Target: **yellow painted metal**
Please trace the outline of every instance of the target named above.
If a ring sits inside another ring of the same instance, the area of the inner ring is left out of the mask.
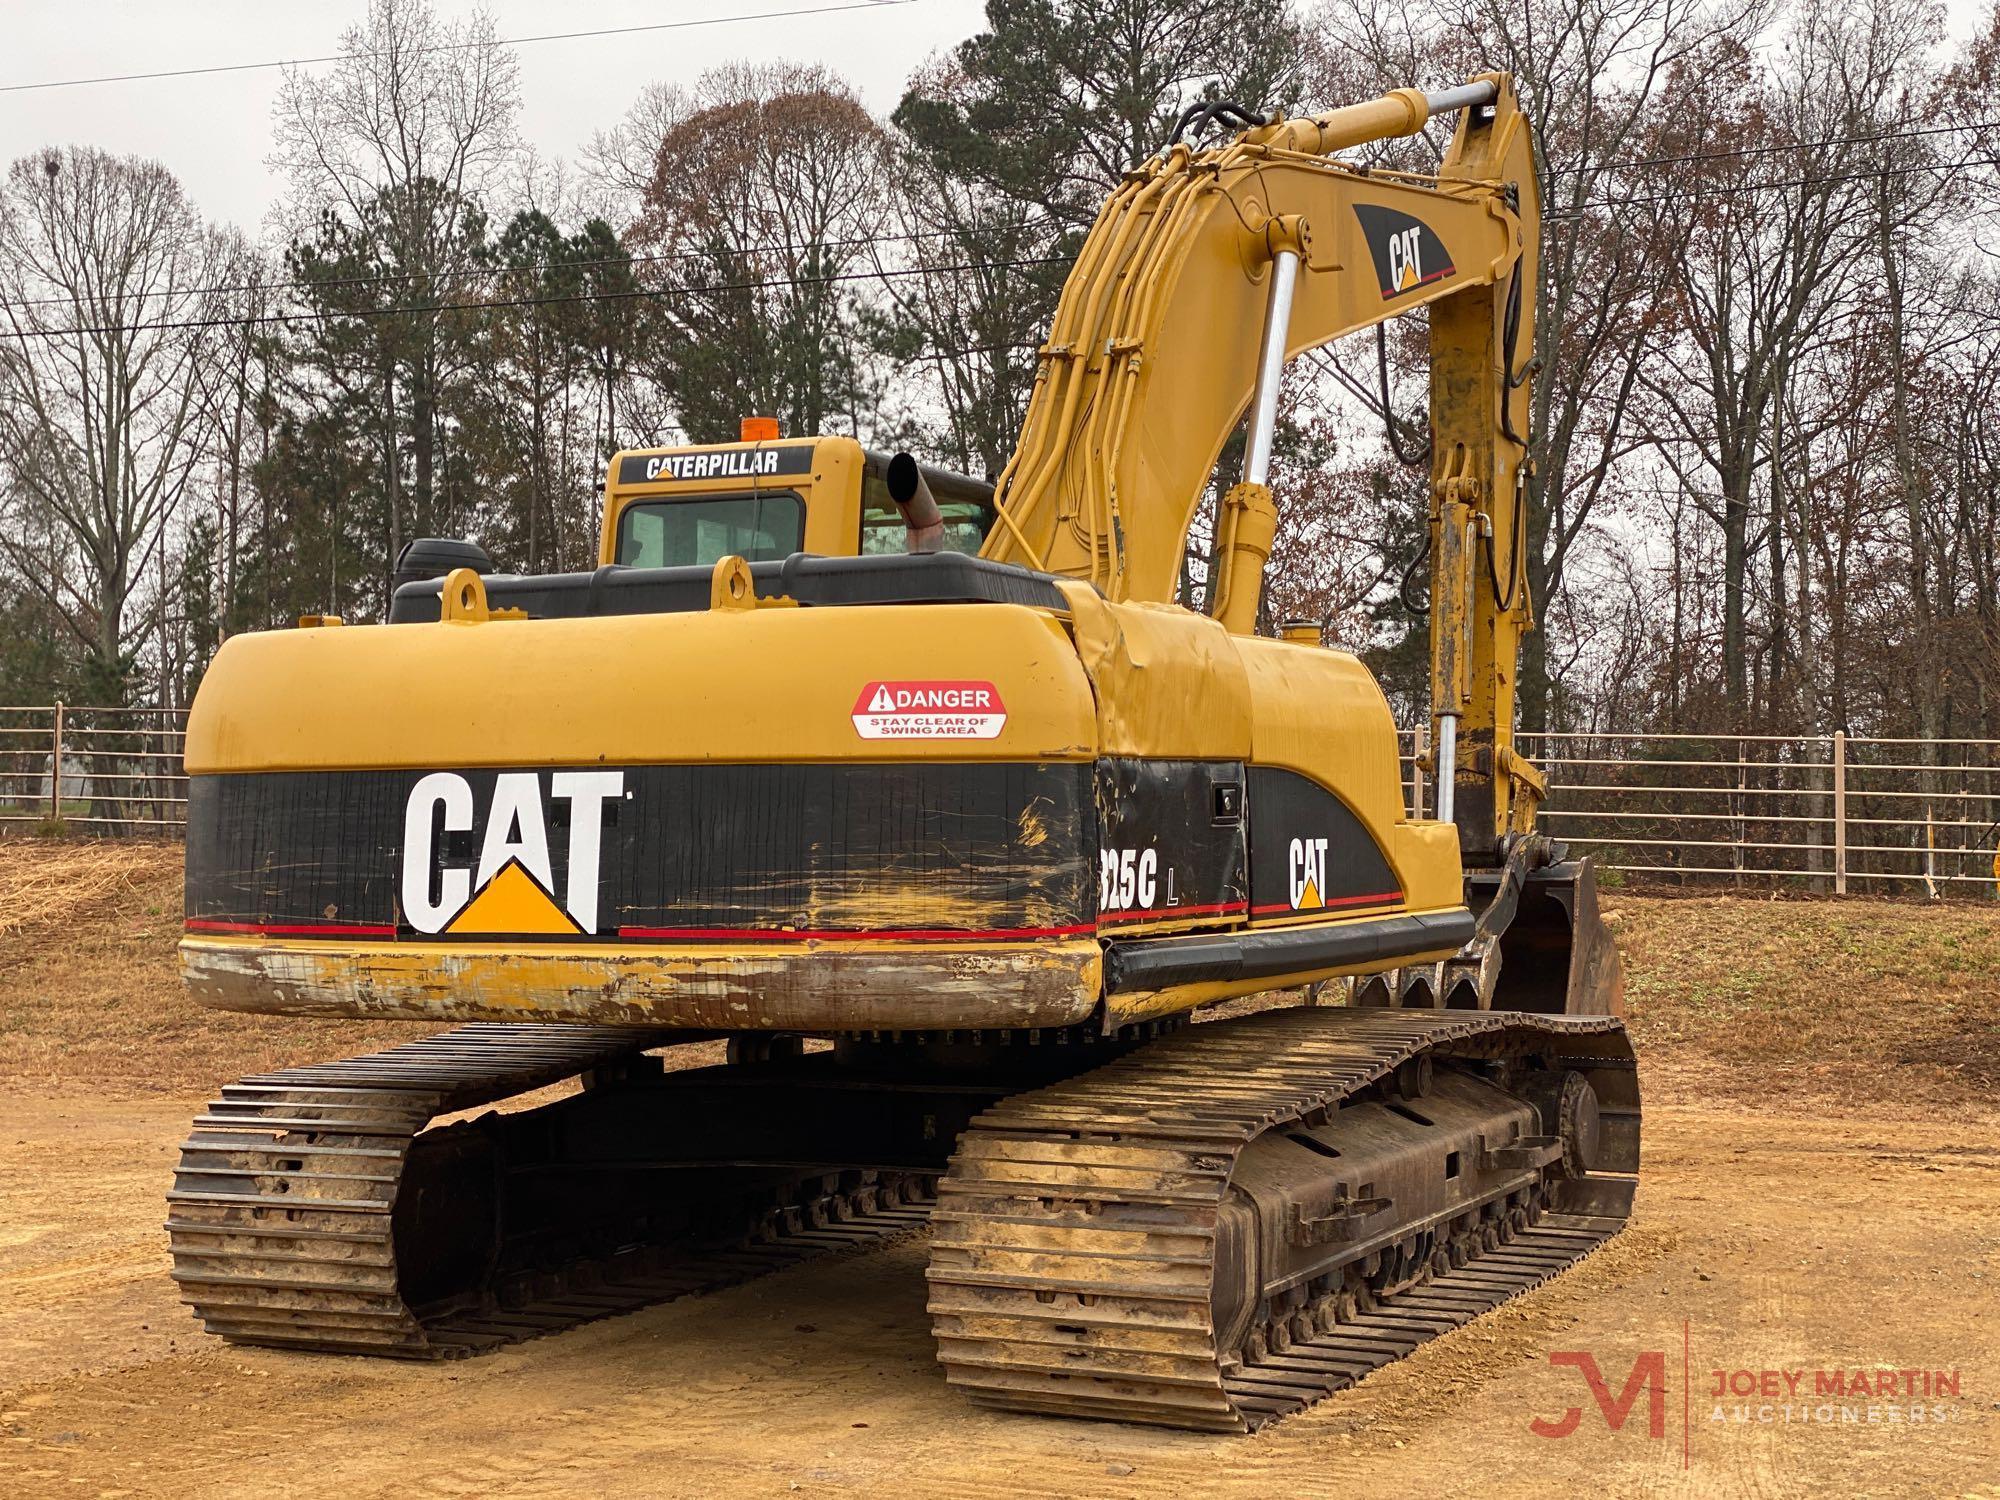
[[[1244,139],[1274,148],[1310,154],[1327,154],[1384,139],[1415,134],[1429,120],[1429,105],[1423,90],[1405,87],[1378,98],[1316,115],[1287,120],[1249,133]]]
[[[1231,486],[1222,503],[1217,553],[1220,571],[1214,616],[1234,635],[1254,634],[1262,591],[1263,573],[1274,541],[1278,517],[1275,500],[1268,485],[1246,482]]]
[[[1477,855],[1532,814],[1540,780],[1510,747],[1514,652],[1530,614],[1514,530],[1533,308],[1534,173],[1526,127],[1503,77],[1491,112],[1465,117],[1438,179],[1362,174],[1317,154],[1420,126],[1424,102],[1408,90],[1344,112],[1264,128],[1207,154],[1178,146],[1118,187],[1085,241],[1052,328],[986,556],[1056,572],[1064,609],[979,604],[762,608],[739,558],[716,565],[708,611],[499,623],[475,577],[448,580],[442,622],[236,636],[217,655],[190,721],[186,763],[192,772],[726,762],[1212,760],[1285,768],[1316,781],[1352,809],[1390,859],[1412,913],[1462,906],[1460,844]],[[1460,717],[1459,827],[1406,817],[1393,720],[1379,687],[1351,654],[1252,635],[1278,496],[1246,483],[1224,497],[1217,619],[1174,604],[1188,529],[1223,445],[1251,398],[1275,246],[1305,256],[1285,342],[1290,354],[1423,306],[1432,314],[1434,701]],[[806,940],[701,945],[344,944],[191,937],[182,946],[191,985],[209,1004],[318,1014],[618,1018],[725,1028],[1066,1025],[1095,1013],[1113,1024],[1270,986],[1270,979],[1103,997],[1097,941],[917,945]],[[863,451],[850,438],[817,438],[807,475],[622,482],[612,461],[600,558],[613,561],[620,514],[638,499],[785,488],[806,498],[808,551],[849,555],[858,548]],[[864,686],[876,680],[990,680],[1007,708],[996,739],[923,743],[859,738],[851,718]],[[1442,246],[1446,268],[1388,284],[1373,258],[1358,210],[1406,214]],[[1522,288],[1509,365],[1509,288]],[[979,926],[979,913],[946,912],[940,922]],[[326,704],[368,704],[369,713],[326,714]],[[883,890],[884,913],[913,894]],[[1292,984],[1353,969],[1284,976]]]
[[[186,764],[190,774],[298,769],[889,760],[1086,760],[1092,757],[1097,709],[1089,682],[1057,615],[1017,606],[969,604],[927,611],[918,630],[908,608],[764,609],[466,624],[406,624],[244,634],[225,642],[206,676],[187,725]],[[986,680],[998,689],[1008,717],[997,738],[925,744],[859,738],[851,717],[862,687],[875,680]]]
[[[1405,891],[1407,910],[1446,910],[1462,904],[1461,875],[1454,832],[1447,824],[1411,821],[1406,817],[1393,712],[1371,672],[1352,654],[1269,639],[1231,637],[1247,682],[1253,728],[1250,758],[1255,764],[1291,770],[1306,776],[1340,798],[1366,826],[1387,857]]]
[[[442,621],[456,624],[483,623],[492,617],[482,577],[474,569],[461,567],[448,574],[442,587],[440,598],[440,617]]]
[[[712,570],[711,579],[710,606],[712,610],[730,609],[744,610],[757,608],[757,598],[754,580],[747,562],[741,556],[730,555],[719,558]]]
[[[1489,859],[1504,834],[1531,829],[1541,794],[1540,780],[1514,773],[1525,761],[1512,751],[1519,639],[1532,624],[1524,551],[1527,447],[1540,214],[1531,132],[1509,88],[1504,85],[1492,121],[1477,130],[1466,113],[1440,172],[1445,185],[1503,184],[1502,192],[1485,203],[1488,213],[1513,219],[1517,253],[1488,286],[1443,298],[1430,310],[1433,559],[1449,537],[1467,538],[1447,566],[1433,563],[1432,640],[1460,642],[1462,665],[1450,679],[1434,678],[1432,732],[1436,744],[1439,712],[1448,697],[1459,710],[1455,775],[1455,816],[1462,848],[1469,859]]]
[[[1453,576],[1435,575],[1433,631],[1459,642],[1434,698],[1461,719],[1462,781],[1459,828],[1468,852],[1488,854],[1511,823],[1516,782],[1497,771],[1510,736],[1515,651],[1530,614],[1515,537],[1515,482],[1524,458],[1527,392],[1520,380],[1533,347],[1533,271],[1539,212],[1530,134],[1506,75],[1488,75],[1498,92],[1491,110],[1467,111],[1436,178],[1358,172],[1323,153],[1420,129],[1429,108],[1411,89],[1330,114],[1263,128],[1207,153],[1177,145],[1129,177],[1104,204],[1063,292],[1016,449],[998,485],[1002,517],[983,553],[1085,580],[1113,601],[1170,602],[1178,593],[1188,531],[1224,445],[1252,398],[1274,238],[1302,220],[1310,242],[1286,334],[1288,355],[1426,306],[1431,310],[1435,447],[1433,550],[1445,525],[1443,486],[1456,479],[1476,529],[1472,545],[1449,552]],[[1407,215],[1435,237],[1451,269],[1385,288],[1361,220],[1363,211]],[[1235,624],[1255,611],[1248,584],[1227,568],[1217,591]],[[1259,496],[1234,494],[1222,509],[1225,544],[1260,514]],[[1520,287],[1513,372],[1501,370],[1510,287]],[[1499,599],[1485,576],[1491,558],[1502,571]],[[1247,574],[1257,538],[1248,532],[1241,563]]]
[[[440,1022],[558,1020],[730,1030],[927,1029],[979,1024],[1007,1028],[1062,1026],[1088,1020],[1099,999],[1102,958],[1094,938],[1026,942],[904,943],[827,940],[692,944],[614,943],[565,946],[559,938],[530,944],[498,937],[489,943],[358,943],[254,937],[189,936],[179,944],[182,974],[194,999],[212,1008],[309,1016],[421,1019]]]
[[[1096,755],[1208,760],[1248,760],[1252,746],[1251,705],[1246,674],[1234,641],[1218,623],[1178,607],[1108,603],[1087,586],[1066,582],[1060,586],[1070,605],[1075,649],[1091,681],[1096,701]]]

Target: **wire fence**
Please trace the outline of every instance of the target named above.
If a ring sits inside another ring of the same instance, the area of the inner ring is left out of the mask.
[[[1553,733],[1518,735],[1519,747],[1547,776],[1550,791],[1543,812],[1551,833],[1636,884],[1695,887],[1726,883],[1749,887],[1995,899],[2000,890],[2000,742],[1980,739],[1919,740],[1852,736],[1761,736]],[[1404,780],[1414,810],[1421,810],[1429,793],[1423,731],[1404,734]]]
[[[1782,886],[1811,891],[2000,898],[2000,742],[1973,739],[1919,740],[1832,735],[1802,737],[1563,733],[1519,736],[1520,748],[1544,770],[1551,790],[1543,812],[1552,834],[1638,884]],[[54,705],[0,708],[0,831],[177,837],[185,830],[188,783],[182,764],[186,711]],[[1403,778],[1413,814],[1434,806],[1424,731],[1402,735]]]
[[[187,711],[57,705],[0,708],[0,830],[52,833],[78,832],[99,836],[181,836],[186,825],[187,781],[182,762]]]

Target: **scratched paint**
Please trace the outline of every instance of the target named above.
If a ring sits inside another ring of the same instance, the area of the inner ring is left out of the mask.
[[[187,939],[181,945],[182,972],[193,998],[213,1008],[314,1016],[437,1020],[564,1020],[719,1029],[831,1030],[1048,1027],[1076,1024],[1093,1014],[1100,987],[1101,950],[1090,940],[1000,945],[852,945],[809,943],[784,947],[552,949],[478,949],[448,944],[402,944],[369,948],[250,939]]]
[[[341,923],[386,928],[390,941],[422,941],[449,926],[448,911],[414,922],[410,905],[473,896],[497,864],[484,852],[508,843],[523,816],[536,823],[529,863],[539,883],[584,917],[585,935],[613,942],[635,929],[710,930],[725,938],[746,931],[1065,929],[1090,921],[1088,765],[916,762],[903,764],[622,767],[619,794],[581,804],[557,786],[555,770],[445,772],[457,803],[435,790],[436,778],[410,771],[287,772],[195,777],[190,795],[188,916],[208,930]],[[579,842],[570,822],[580,804],[598,825]],[[579,847],[595,860],[589,877],[569,867]]]

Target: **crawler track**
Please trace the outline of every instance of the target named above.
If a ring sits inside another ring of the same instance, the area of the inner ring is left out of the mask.
[[[454,1358],[747,1279],[801,1260],[873,1246],[933,1220],[930,1309],[946,1376],[984,1405],[1237,1432],[1310,1404],[1560,1271],[1618,1230],[1630,1209],[1638,1152],[1639,1100],[1628,1041],[1615,1018],[1308,1007],[1188,1028],[1062,1082],[1001,1098],[960,1134],[949,1172],[814,1166],[781,1151],[746,1164],[696,1155],[603,1155],[587,1127],[650,1117],[673,1094],[634,1094],[664,1033],[583,1026],[473,1026],[365,1057],[245,1079],[225,1089],[184,1142],[168,1220],[177,1284],[210,1331],[239,1343],[418,1359]],[[1566,1169],[1552,1137],[1481,1131],[1461,1195],[1422,1212],[1361,1189],[1364,1229],[1304,1233],[1308,1268],[1230,1304],[1217,1250],[1243,1222],[1245,1151],[1315,1133],[1322,1156],[1366,1159],[1366,1119],[1403,1131],[1379,1105],[1348,1112],[1427,1062],[1532,1123],[1536,1114],[1506,1091],[1514,1070],[1583,1074],[1602,1105],[1600,1147],[1592,1170]],[[433,1121],[582,1075],[584,1096],[442,1125]],[[743,1121],[755,1121],[807,1075],[740,1081]],[[696,1101],[696,1137],[739,1134],[706,1114],[726,1092]],[[830,1146],[837,1161],[885,1160]]]
[[[503,1208],[498,1178],[563,1163],[520,1159],[519,1131],[502,1136],[493,1117],[426,1130],[431,1120],[592,1072],[628,1066],[668,1035],[621,1027],[475,1025],[368,1056],[243,1079],[224,1088],[183,1145],[167,1222],[179,1290],[210,1331],[238,1343],[421,1359],[459,1357],[739,1281],[810,1258],[874,1246],[923,1223],[932,1179],[922,1174],[722,1167],[653,1175],[652,1191],[591,1193],[581,1212],[559,1196],[534,1215]]]
[[[1638,1098],[1630,1048],[1619,1020],[1488,1012],[1316,1009],[1283,1010],[1189,1029],[1079,1078],[1001,1101],[962,1137],[935,1210],[929,1305],[947,1378],[983,1404],[1018,1410],[1242,1432],[1315,1401],[1560,1271],[1620,1228],[1629,1212],[1637,1163]],[[1217,1242],[1239,1157],[1254,1140],[1290,1125],[1339,1123],[1342,1102],[1426,1053],[1436,1062],[1488,1063],[1533,1055],[1583,1073],[1603,1100],[1601,1170],[1565,1177],[1558,1165],[1468,1209],[1418,1222],[1405,1216],[1257,1311],[1247,1337],[1221,1348],[1216,1324]]]

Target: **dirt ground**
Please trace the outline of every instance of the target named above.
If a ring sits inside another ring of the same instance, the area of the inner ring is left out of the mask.
[[[444,1367],[232,1350],[201,1333],[172,1293],[160,1221],[176,1143],[207,1090],[228,1075],[392,1041],[411,1032],[212,1015],[185,1004],[170,967],[178,910],[177,851],[36,852],[0,845],[0,1496],[745,1495],[898,1491],[912,1496],[1759,1495],[2000,1496],[2000,1012],[2000,913],[1872,904],[1615,898],[1648,1097],[1644,1183],[1632,1228],[1573,1272],[1303,1414],[1243,1440],[994,1415],[969,1409],[940,1379],[926,1331],[920,1238]],[[1646,1389],[1614,1433],[1577,1370],[1550,1356],[1589,1353],[1612,1399],[1651,1354],[1662,1376],[1657,1437]],[[1860,1371],[1949,1372],[1956,1390],[1818,1397],[1817,1381]],[[1779,1394],[1712,1397],[1719,1372]],[[1581,1416],[1566,1438],[1535,1433],[1574,1406]]]

